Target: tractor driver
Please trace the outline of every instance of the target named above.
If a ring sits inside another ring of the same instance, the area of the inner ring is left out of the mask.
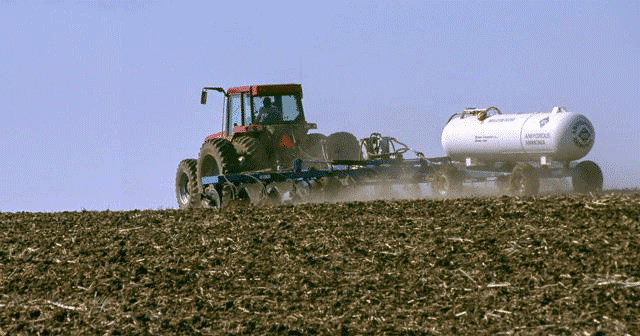
[[[272,105],[271,98],[266,96],[263,100],[263,106],[259,110],[257,117],[257,122],[264,123],[272,123],[282,121],[283,117],[282,112],[279,111],[277,107]]]

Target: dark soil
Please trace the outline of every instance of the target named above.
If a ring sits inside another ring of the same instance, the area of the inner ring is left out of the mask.
[[[384,201],[229,209],[219,213],[213,210],[37,213],[0,213],[0,335],[33,334],[277,334],[288,335],[339,334],[471,334],[640,335],[640,192],[591,195],[561,195],[530,198],[495,197],[446,200]]]

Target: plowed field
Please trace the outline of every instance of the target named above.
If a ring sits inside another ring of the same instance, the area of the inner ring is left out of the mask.
[[[178,211],[173,210],[112,212],[0,213],[0,335],[33,334],[281,334],[285,335],[320,334],[504,334],[607,335],[640,334],[640,193],[619,192],[594,195],[560,195],[531,198],[496,197],[443,200],[381,201],[230,209],[220,212],[209,210]]]

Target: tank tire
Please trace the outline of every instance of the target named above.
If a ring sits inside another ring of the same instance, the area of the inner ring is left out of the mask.
[[[572,176],[572,184],[574,191],[581,193],[594,192],[601,191],[603,187],[603,174],[601,169],[595,162],[587,160],[579,163],[574,169]]]
[[[303,151],[313,158],[317,160],[325,160],[323,147],[325,142],[327,138],[324,134],[318,133],[314,133],[310,134],[307,134],[305,140],[303,144]]]
[[[326,142],[326,149],[328,158],[330,161],[337,160],[358,160],[360,156],[360,144],[357,138],[352,134],[348,132],[336,132],[327,137]]]
[[[238,155],[232,143],[225,139],[217,138],[211,139],[205,141],[200,150],[197,167],[197,173],[198,183],[202,188],[201,184],[202,178],[208,176],[214,176],[231,173],[235,173],[239,172]]]
[[[446,165],[439,169],[434,175],[430,185],[432,194],[437,197],[454,197],[460,194],[463,188],[463,178],[461,172],[451,165]]]
[[[510,185],[510,176],[506,175],[504,176],[498,176],[496,179],[496,186],[499,191],[499,192],[506,193],[509,191]]]
[[[270,166],[269,157],[267,152],[265,146],[254,137],[247,135],[242,135],[235,137],[232,141],[239,158],[239,171],[252,171],[264,169]]]
[[[193,159],[183,159],[178,166],[176,176],[176,198],[178,203],[179,209],[183,209],[196,208],[200,207],[200,196],[197,175],[197,160]]]
[[[535,168],[529,164],[520,162],[513,168],[509,185],[511,193],[516,196],[529,196],[538,194],[540,186],[540,180],[539,175]]]

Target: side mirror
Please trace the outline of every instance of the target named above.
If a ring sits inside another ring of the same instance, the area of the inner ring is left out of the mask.
[[[201,104],[206,104],[207,100],[207,96],[208,92],[205,90],[203,90],[201,94]]]

